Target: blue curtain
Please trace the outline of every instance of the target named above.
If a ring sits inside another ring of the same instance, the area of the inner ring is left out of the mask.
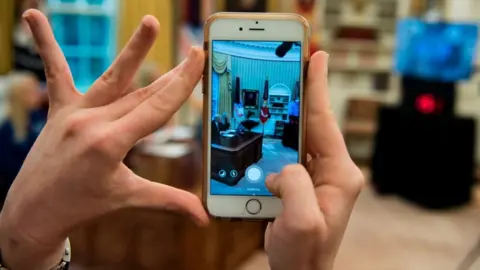
[[[232,65],[231,72],[231,77],[233,81],[238,76],[242,82],[241,89],[254,89],[259,90],[260,97],[262,97],[267,76],[268,76],[268,82],[270,87],[278,83],[286,84],[291,90],[295,89],[296,82],[300,80],[300,61],[292,62],[287,61],[283,62],[251,59],[235,56],[231,56]],[[231,82],[234,86],[234,81]]]

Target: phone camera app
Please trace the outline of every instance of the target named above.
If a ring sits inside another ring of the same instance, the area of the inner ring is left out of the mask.
[[[298,153],[300,124],[299,117],[301,92],[300,88],[301,60],[301,42],[255,41],[237,41],[215,40],[212,43],[211,112],[210,169],[211,173],[210,190],[211,195],[272,196],[265,185],[265,179],[269,174],[278,173],[288,164],[298,163],[299,159]]]

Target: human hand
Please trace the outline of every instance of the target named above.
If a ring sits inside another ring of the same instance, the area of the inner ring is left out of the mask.
[[[327,77],[328,69],[328,55],[323,52],[318,52],[312,56],[308,73],[306,99],[307,115],[306,146],[310,159],[307,164],[307,170],[301,165],[290,165],[284,168],[280,174],[269,176],[266,183],[271,192],[283,200],[283,212],[267,228],[265,235],[265,247],[272,270],[288,270],[292,269],[305,270],[331,270],[350,216],[355,201],[363,185],[364,181],[362,173],[350,158],[340,130],[331,111],[329,102]]]
[[[58,263],[63,252],[65,239],[74,228],[103,215],[122,208],[142,208],[177,211],[188,214],[199,224],[206,224],[209,220],[198,197],[190,193],[144,179],[136,175],[123,164],[122,160],[137,141],[153,132],[166,123],[188,97],[201,77],[204,65],[204,57],[202,49],[192,49],[186,61],[148,86],[137,90],[132,89],[131,82],[138,68],[155,41],[159,28],[158,21],[153,16],[146,16],[131,39],[108,70],[96,81],[85,95],[79,94],[75,87],[68,65],[54,37],[46,17],[38,10],[28,10],[23,17],[29,24],[45,65],[50,108],[47,124],[31,150],[7,197],[0,219],[0,248],[6,265],[16,270],[48,269]]]

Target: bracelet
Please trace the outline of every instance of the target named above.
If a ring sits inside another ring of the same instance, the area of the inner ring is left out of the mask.
[[[70,243],[68,237],[65,244],[65,251],[63,256],[59,264],[51,269],[52,270],[68,270],[71,256],[70,247]],[[0,270],[8,270],[8,268],[4,267],[3,264],[3,260],[1,256],[1,250],[0,253]]]

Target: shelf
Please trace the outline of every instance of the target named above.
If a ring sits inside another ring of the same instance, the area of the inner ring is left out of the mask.
[[[340,72],[345,72],[366,73],[375,73],[388,72],[392,72],[393,67],[389,66],[390,67],[383,67],[378,65],[376,66],[370,66],[350,65],[340,65],[330,64],[329,67],[329,71]]]
[[[333,52],[336,51],[355,51],[362,52],[362,51],[366,52],[387,53],[393,53],[394,49],[394,46],[386,46],[377,41],[367,41],[356,39],[336,39],[324,44],[321,47],[325,50]]]

